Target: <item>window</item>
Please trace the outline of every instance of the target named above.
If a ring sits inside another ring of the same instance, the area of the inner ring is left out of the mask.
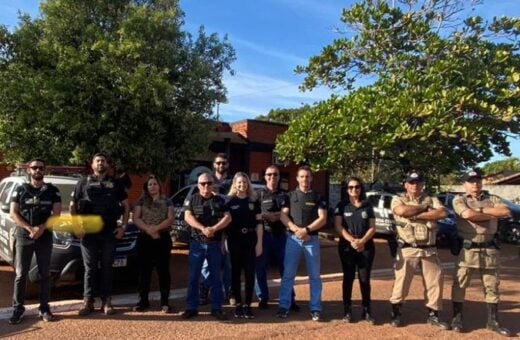
[[[0,204],[9,204],[11,189],[12,188],[14,183],[12,182],[7,182],[5,185],[4,189],[1,194],[0,197]]]
[[[182,206],[189,193],[191,188],[193,187],[189,186],[182,189],[178,192],[172,196],[171,200],[173,204],[173,206],[178,207]]]

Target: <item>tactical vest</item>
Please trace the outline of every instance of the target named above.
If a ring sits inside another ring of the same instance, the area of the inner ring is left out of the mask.
[[[109,222],[114,222],[118,220],[122,213],[122,208],[118,197],[117,186],[114,180],[109,177],[102,181],[97,181],[89,175],[83,188],[83,197],[78,204],[80,214],[92,214],[101,216],[104,221]]]
[[[423,245],[434,246],[436,243],[436,230],[433,223],[429,221],[413,221],[413,222],[408,219],[400,218],[397,222],[397,232],[400,239],[409,244],[413,246],[418,245]],[[423,203],[425,203],[432,207],[433,207],[433,203],[431,197],[426,197]]]
[[[53,202],[51,198],[48,194],[50,193],[48,184],[44,184],[36,194],[31,191],[31,187],[27,182],[21,185],[22,189],[19,196],[20,200],[19,202],[20,214],[31,226],[43,225],[52,214]]]

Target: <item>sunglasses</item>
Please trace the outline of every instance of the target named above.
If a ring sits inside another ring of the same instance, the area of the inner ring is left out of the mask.
[[[43,166],[30,166],[30,169],[34,170],[37,171],[35,170],[40,170],[42,171],[46,168]]]
[[[198,184],[202,186],[210,186],[214,183],[210,181],[206,182],[199,182]]]
[[[225,165],[228,163],[225,161],[218,161],[214,163],[217,165]]]
[[[277,173],[266,173],[265,176],[269,177],[274,176],[274,177],[278,177],[280,175]]]
[[[361,186],[359,185],[355,185],[353,186],[348,186],[348,190],[355,190],[353,189],[357,190],[361,189]]]

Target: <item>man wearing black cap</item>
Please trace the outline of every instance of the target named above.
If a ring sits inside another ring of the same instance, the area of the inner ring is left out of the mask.
[[[457,224],[458,234],[462,241],[462,249],[456,262],[455,275],[452,290],[453,311],[452,328],[459,333],[463,330],[462,317],[462,311],[466,288],[470,285],[471,274],[476,273],[480,276],[484,289],[488,312],[487,328],[505,336],[512,335],[509,330],[500,326],[497,317],[497,307],[499,299],[499,281],[498,277],[499,265],[499,247],[496,238],[498,219],[510,216],[510,211],[500,198],[482,191],[482,176],[479,170],[475,169],[467,173],[464,178],[464,185],[465,193],[454,198],[453,203],[454,210],[457,215]]]
[[[422,268],[423,283],[425,290],[426,306],[428,310],[427,323],[445,330],[449,328],[448,324],[440,321],[438,313],[442,308],[443,275],[437,255],[436,240],[437,225],[435,221],[447,217],[447,211],[437,198],[428,196],[423,193],[424,181],[422,174],[417,171],[413,170],[407,174],[404,186],[406,192],[400,196],[396,196],[392,199],[391,207],[396,219],[399,249],[397,254],[395,268],[395,278],[392,295],[390,299],[392,306],[391,325],[395,327],[401,326],[401,306],[407,296],[416,268]]]

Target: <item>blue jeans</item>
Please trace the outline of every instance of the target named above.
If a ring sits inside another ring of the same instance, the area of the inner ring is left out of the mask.
[[[308,241],[304,242],[300,240],[293,234],[288,234],[285,251],[284,266],[284,271],[280,289],[279,308],[290,309],[292,292],[300,258],[302,253],[305,255],[305,259],[307,271],[309,277],[310,289],[310,311],[321,311],[322,307],[321,303],[322,285],[320,274],[320,248],[319,237],[313,234]]]
[[[284,267],[284,259],[286,243],[286,239],[287,237],[285,233],[281,234],[275,234],[268,232],[263,232],[263,251],[261,256],[256,259],[256,278],[255,289],[258,299],[265,302],[269,301],[269,291],[267,281],[267,270],[268,264],[274,260],[279,269],[280,277],[283,277]]]
[[[115,254],[117,240],[113,234],[108,232],[99,234],[85,235],[81,241],[81,251],[85,268],[84,279],[84,291],[83,295],[85,300],[94,301],[96,287],[99,287],[99,296],[103,299],[111,296],[113,283],[113,265]],[[98,281],[98,263],[100,264],[99,275],[102,277]]]
[[[229,252],[223,253],[221,268],[222,274],[222,287],[225,297],[229,296],[231,292],[231,262]],[[209,280],[209,272],[207,260],[205,260],[202,267],[201,271],[200,284],[200,288],[203,290],[209,290],[210,283]]]
[[[209,272],[208,278],[210,285],[212,306],[212,310],[221,309],[222,301],[223,297],[221,276],[220,275],[220,270],[223,256],[220,242],[210,243],[206,244],[194,241],[190,241],[190,247],[188,260],[189,268],[189,278],[186,304],[188,310],[197,310],[199,303],[199,280],[204,260],[207,260]]]

